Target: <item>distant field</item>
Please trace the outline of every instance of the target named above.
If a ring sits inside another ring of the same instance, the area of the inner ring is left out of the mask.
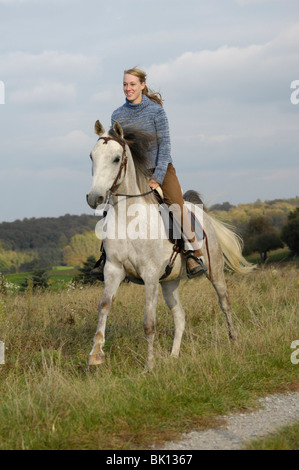
[[[15,284],[19,285],[28,277],[30,273],[29,272],[25,273],[27,272],[23,273],[19,273],[7,274],[5,276],[8,281]]]
[[[70,282],[78,271],[72,266],[67,267],[63,266],[56,266],[49,270],[50,280],[53,285],[58,285],[64,283]],[[5,276],[9,282],[19,285],[21,285],[30,274],[30,272],[26,272],[24,273],[18,273],[8,274]]]
[[[56,272],[57,271],[66,271],[73,270],[76,268],[73,266],[55,266],[51,269]]]

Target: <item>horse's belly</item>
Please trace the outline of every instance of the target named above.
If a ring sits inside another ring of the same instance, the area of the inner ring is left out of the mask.
[[[148,259],[143,267],[140,266],[140,272],[138,268],[139,267],[135,267],[132,262],[128,260],[123,263],[124,268],[128,277],[131,278],[141,279],[142,274],[144,271],[144,269],[149,270],[153,272],[153,267],[152,262],[153,260]],[[181,255],[178,255],[175,261],[174,265],[170,274],[164,279],[169,281],[174,279],[183,278],[185,277],[186,273],[185,265],[182,261]],[[162,276],[168,263],[166,261],[162,270],[160,265],[159,275]],[[158,267],[159,263],[155,263],[155,267],[159,268]]]
[[[123,265],[125,270],[128,277],[132,277],[135,278],[140,279],[140,276],[137,271],[134,267],[132,263],[129,260],[123,263]]]

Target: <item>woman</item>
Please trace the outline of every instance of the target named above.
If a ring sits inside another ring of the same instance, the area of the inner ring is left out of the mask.
[[[153,141],[149,153],[149,167],[152,171],[151,179],[149,181],[150,188],[155,189],[160,185],[164,195],[164,201],[169,205],[178,205],[180,213],[173,213],[182,228],[184,226],[184,238],[188,242],[191,249],[184,252],[187,264],[187,272],[189,277],[193,277],[201,274],[207,270],[203,262],[203,254],[199,246],[192,228],[190,219],[185,208],[180,185],[177,178],[170,153],[170,138],[168,120],[163,107],[161,95],[148,89],[146,82],[146,73],[136,68],[132,68],[124,71],[124,75],[123,88],[126,99],[126,103],[113,112],[111,120],[113,125],[116,120],[123,126],[133,125],[156,137]]]

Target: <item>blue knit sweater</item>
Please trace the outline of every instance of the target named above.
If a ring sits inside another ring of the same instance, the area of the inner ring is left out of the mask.
[[[157,137],[151,147],[149,154],[149,163],[148,168],[155,168],[152,178],[160,184],[162,184],[167,170],[168,164],[172,162],[169,129],[168,120],[163,107],[149,99],[146,95],[142,95],[142,102],[137,104],[130,103],[127,99],[124,105],[114,111],[111,118],[112,126],[116,120],[122,125],[126,125],[137,124],[139,128]]]

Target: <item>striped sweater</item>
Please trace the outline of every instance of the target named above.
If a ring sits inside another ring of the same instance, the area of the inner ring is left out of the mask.
[[[116,120],[122,125],[126,125],[137,124],[139,128],[153,135],[157,135],[157,138],[151,147],[149,154],[149,168],[155,168],[152,178],[160,184],[162,184],[167,170],[168,164],[172,162],[172,159],[170,154],[171,150],[169,128],[167,116],[162,106],[150,100],[146,95],[142,95],[142,102],[137,104],[130,103],[127,99],[124,105],[114,111],[111,118],[112,126]]]

